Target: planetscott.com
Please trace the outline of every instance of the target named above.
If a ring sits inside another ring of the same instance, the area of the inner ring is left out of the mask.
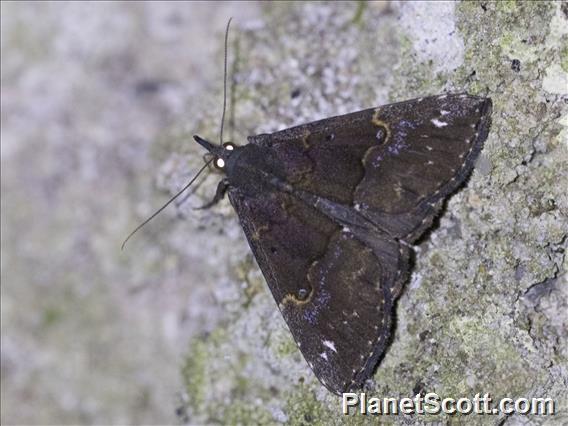
[[[342,400],[342,411],[345,415],[358,413],[362,414],[381,415],[412,414],[465,414],[520,414],[551,415],[555,414],[555,401],[550,398],[503,398],[499,400],[493,400],[489,394],[480,395],[479,393],[472,398],[442,398],[435,393],[418,394],[412,398],[387,398],[369,397],[364,393],[344,393]]]

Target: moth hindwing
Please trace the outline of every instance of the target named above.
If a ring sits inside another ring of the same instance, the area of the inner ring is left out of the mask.
[[[332,392],[339,393],[359,388],[371,375],[377,363],[384,353],[391,335],[393,306],[409,273],[409,246],[421,236],[439,212],[444,199],[461,185],[471,172],[489,131],[492,104],[490,99],[461,94],[421,98],[325,119],[276,132],[249,137],[249,144],[228,149],[197,140],[220,160],[227,177],[219,185],[216,199],[226,191],[238,215],[247,239],[273,295],[303,355],[319,380]]]

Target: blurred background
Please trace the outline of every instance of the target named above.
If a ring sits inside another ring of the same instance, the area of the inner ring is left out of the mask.
[[[1,151],[2,231],[1,288],[2,424],[139,423],[176,423],[176,403],[181,386],[180,361],[190,336],[214,326],[213,291],[216,277],[204,273],[203,258],[186,256],[163,241],[176,234],[180,245],[193,241],[191,233],[176,217],[175,209],[166,212],[122,253],[119,246],[128,232],[169,196],[155,181],[158,172],[172,153],[152,151],[158,140],[182,133],[188,145],[194,142],[184,136],[197,123],[192,113],[211,105],[217,118],[221,115],[222,47],[223,31],[230,15],[240,22],[254,22],[259,12],[257,3],[159,2],[1,2]],[[181,158],[175,166],[189,174],[196,172]]]

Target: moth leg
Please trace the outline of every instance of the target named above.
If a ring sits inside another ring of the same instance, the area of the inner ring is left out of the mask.
[[[226,192],[229,187],[229,183],[227,179],[223,179],[218,184],[214,198],[208,203],[200,207],[194,208],[197,210],[206,209],[210,208],[222,200]]]

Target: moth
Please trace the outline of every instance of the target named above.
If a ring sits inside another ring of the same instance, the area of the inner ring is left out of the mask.
[[[211,205],[227,195],[238,216],[248,242],[273,296],[302,354],[321,383],[332,392],[338,394],[360,388],[371,375],[386,349],[391,336],[394,306],[409,275],[409,262],[412,244],[431,226],[445,199],[461,185],[470,174],[490,130],[492,99],[464,94],[445,94],[401,102],[321,120],[276,132],[248,137],[247,145],[215,144],[198,136],[193,139],[209,152],[214,163],[224,174]]]
[[[446,94],[415,99],[328,118],[273,133],[251,136],[243,147],[222,140],[226,105],[228,37],[230,18],[225,33],[224,98],[219,145],[194,135],[195,141],[208,151],[209,158],[193,179],[164,205],[128,235],[121,247],[141,228],[184,192],[211,163],[226,175],[219,183],[213,200],[202,208],[211,207],[227,195],[238,216],[248,242],[276,302],[302,354],[321,383],[333,393],[339,394],[360,388],[371,375],[387,347],[391,336],[395,303],[409,274],[411,247],[432,224],[444,202],[470,175],[490,129],[492,99],[464,94]]]

